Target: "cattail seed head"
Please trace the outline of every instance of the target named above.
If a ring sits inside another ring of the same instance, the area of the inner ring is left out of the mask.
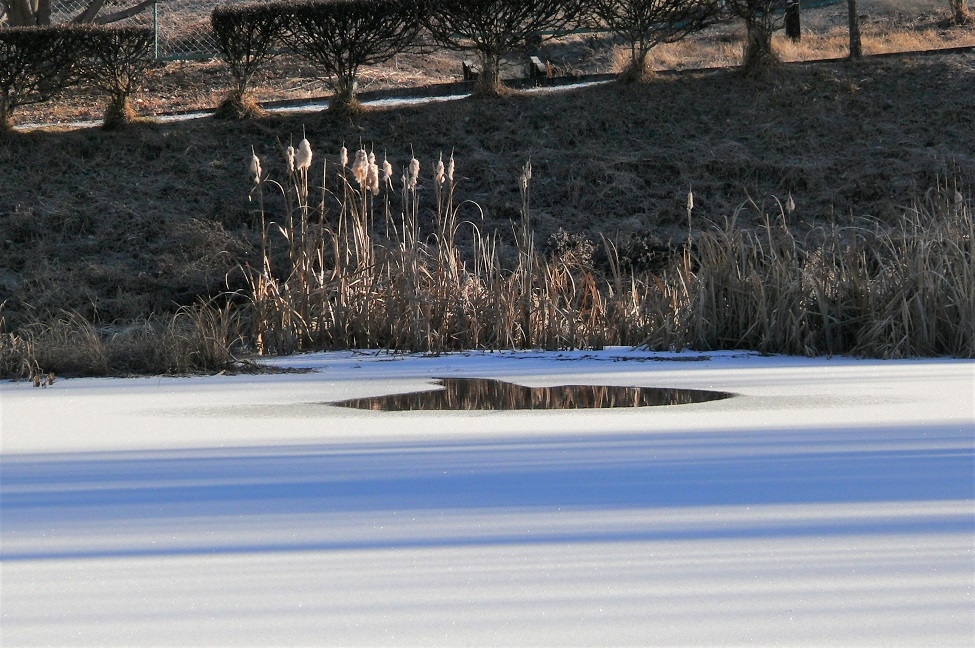
[[[795,203],[790,191],[785,207],[786,213],[791,215],[795,209]]]
[[[391,181],[393,170],[392,166],[386,158],[384,157],[382,168],[383,176],[382,180],[387,183]]]
[[[361,188],[365,188],[369,169],[368,155],[364,149],[359,149],[356,153],[355,159],[352,166],[352,171],[355,178]]]
[[[414,157],[412,157],[409,164],[408,171],[408,182],[410,190],[415,190],[418,180],[420,165],[419,161]]]
[[[367,184],[367,188],[375,195],[379,194],[380,185],[379,166],[374,162],[368,163]],[[375,156],[372,156],[374,161]]]
[[[249,174],[255,185],[260,184],[262,172],[260,161],[252,147],[252,156],[249,167]]]
[[[694,200],[693,191],[690,189],[687,195],[687,200],[686,205],[689,212],[694,209]]]
[[[445,175],[445,166],[441,155],[441,156],[435,166],[434,177],[435,184],[438,188],[444,183]]]
[[[454,177],[455,164],[453,155],[452,153],[448,161],[446,174],[449,182],[453,185]]]
[[[307,172],[311,165],[312,157],[312,152],[310,142],[305,138],[300,142],[296,153],[295,162],[295,167],[300,171]]]
[[[289,174],[293,174],[295,170],[295,160],[296,154],[295,150],[293,146],[289,145],[286,150],[287,168]]]
[[[527,191],[532,175],[532,169],[530,159],[525,165],[520,180],[521,187],[522,191]]]
[[[340,150],[339,154],[339,158],[340,166],[344,168],[348,165],[348,152],[347,148],[343,145]]]
[[[961,209],[964,202],[964,198],[960,191],[956,190],[954,193],[954,204],[957,209]]]

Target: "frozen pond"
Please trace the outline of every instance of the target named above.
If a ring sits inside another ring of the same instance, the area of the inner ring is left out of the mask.
[[[59,380],[52,388],[0,383],[0,644],[7,645],[786,645],[965,646],[975,637],[975,362],[954,360],[874,361],[764,357],[746,352],[660,354],[610,349],[600,352],[447,354],[436,357],[336,352],[277,360],[278,365],[314,368],[313,373],[172,378]],[[733,392],[734,398],[673,406],[494,411],[370,411],[324,404],[436,389],[431,378],[488,378],[531,390],[581,384]]]

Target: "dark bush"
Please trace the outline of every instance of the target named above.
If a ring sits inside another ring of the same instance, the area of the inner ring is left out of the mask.
[[[501,60],[513,52],[524,49],[531,43],[538,44],[545,40],[559,36],[574,28],[588,6],[588,0],[440,0],[430,5],[426,23],[434,38],[449,49],[472,50],[477,53],[481,64],[481,73],[478,79],[478,91],[485,94],[497,94],[503,90],[500,75]]]
[[[235,83],[234,88],[218,109],[217,115],[226,118],[244,118],[261,114],[260,106],[247,95],[248,88],[255,73],[273,57],[273,48],[278,41],[282,25],[280,5],[265,5],[219,6],[211,13],[211,24],[221,56],[227,64]]]
[[[326,0],[306,2],[286,3],[281,4],[284,15],[284,39],[287,46],[297,54],[318,67],[330,77],[335,94],[330,108],[339,111],[356,110],[358,106],[355,96],[355,86],[360,66],[383,63],[416,42],[421,26],[423,4],[418,0]]]
[[[640,80],[647,74],[647,59],[651,49],[659,44],[679,41],[691,33],[705,27],[718,13],[720,6],[718,0],[592,0],[593,11],[599,22],[625,41],[629,46],[631,59],[621,78],[625,80]]]
[[[55,27],[23,27],[0,29],[0,131],[9,130],[13,124],[13,114],[18,107],[47,101],[59,92],[79,80],[79,67],[75,64],[82,56],[84,42],[81,31],[73,27],[59,26]]]
[[[103,127],[107,129],[115,128],[134,121],[136,116],[129,102],[130,95],[139,88],[153,62],[153,32],[147,28],[125,27],[89,26],[81,29],[85,40],[85,53],[81,65],[82,74],[85,79],[108,96]]]
[[[774,31],[782,26],[785,14],[777,14],[776,10],[785,7],[785,0],[724,0],[724,9],[730,16],[740,18],[746,23],[746,42],[744,54],[743,67],[746,73],[759,72],[778,62],[778,58],[773,51],[771,43]]]

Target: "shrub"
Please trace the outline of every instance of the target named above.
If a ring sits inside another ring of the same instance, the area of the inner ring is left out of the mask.
[[[724,8],[731,16],[741,18],[746,24],[746,41],[743,60],[743,69],[748,73],[756,73],[766,69],[779,61],[772,48],[771,42],[773,33],[782,23],[783,16],[776,16],[775,10],[784,3],[780,0],[724,0]]]
[[[59,92],[79,80],[79,68],[75,63],[82,55],[84,43],[79,29],[61,26],[57,27],[23,27],[0,29],[0,131],[9,130],[13,125],[13,115],[17,107],[47,101]]]
[[[109,96],[102,125],[106,129],[112,129],[133,122],[136,117],[129,100],[132,93],[138,89],[153,61],[153,33],[149,28],[90,26],[79,31],[85,38],[85,54],[81,68],[84,79]]]
[[[211,13],[211,24],[221,55],[228,66],[235,83],[234,88],[218,109],[217,116],[227,118],[244,118],[258,115],[262,112],[256,102],[248,97],[248,87],[255,73],[272,58],[272,48],[279,39],[282,23],[279,5],[247,5],[243,6],[219,6]]]
[[[287,46],[297,54],[317,66],[330,77],[335,96],[329,108],[340,112],[357,110],[356,83],[360,66],[385,62],[415,42],[421,27],[422,3],[411,0],[316,0],[284,4],[284,39]]]
[[[640,80],[647,74],[647,58],[652,48],[659,44],[677,42],[691,33],[704,27],[717,13],[720,7],[718,0],[593,0],[593,11],[599,21],[627,43],[630,48],[630,61],[622,76],[623,80]]]
[[[498,94],[504,90],[500,75],[500,66],[503,58],[527,46],[530,42],[554,38],[563,34],[577,25],[587,7],[587,0],[439,0],[432,3],[426,21],[428,28],[436,40],[447,48],[475,51],[481,62],[481,73],[478,79],[478,92],[485,94]]]

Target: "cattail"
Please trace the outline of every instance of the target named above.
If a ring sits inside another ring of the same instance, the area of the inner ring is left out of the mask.
[[[295,169],[295,150],[293,146],[289,145],[286,150],[287,166],[289,175],[294,173]]]
[[[420,167],[419,161],[414,157],[412,157],[408,167],[408,185],[411,190],[416,190]]]
[[[785,207],[786,213],[790,215],[794,212],[795,208],[795,203],[790,191]]]
[[[453,153],[452,153],[448,161],[447,169],[446,173],[449,183],[453,184],[454,180],[454,175],[455,165]]]
[[[530,160],[524,165],[523,172],[521,178],[521,187],[523,191],[527,191],[532,175],[532,169]]]
[[[393,171],[392,165],[389,162],[384,155],[384,159],[382,167],[383,176],[382,180],[387,183],[390,183]]]
[[[356,156],[352,166],[353,175],[361,188],[365,188],[369,169],[368,155],[364,149],[360,149],[356,152]]]
[[[686,205],[688,213],[689,212],[693,211],[694,207],[694,198],[692,189],[689,189],[687,196],[687,200]]]
[[[954,195],[954,205],[957,210],[961,210],[964,202],[964,198],[960,191],[955,190]]]
[[[373,161],[368,164],[367,185],[368,189],[376,196],[379,192],[380,186],[379,169],[378,165],[374,162],[376,156],[370,155]]]
[[[347,148],[343,145],[340,150],[339,154],[339,158],[340,166],[344,168],[348,165],[348,152]]]
[[[299,144],[295,159],[295,167],[300,171],[307,172],[311,165],[312,157],[312,152],[310,143],[305,137]]]
[[[434,181],[436,186],[439,187],[443,184],[445,177],[445,167],[442,158],[442,153],[441,156],[437,163],[435,167],[434,176]]]
[[[260,184],[262,172],[260,161],[252,146],[252,156],[249,168],[249,173],[255,185]]]

